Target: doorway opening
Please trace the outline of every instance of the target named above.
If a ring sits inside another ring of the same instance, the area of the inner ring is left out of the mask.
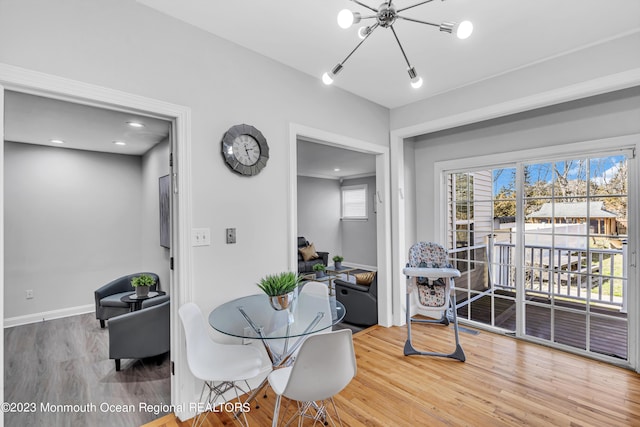
[[[122,112],[146,116],[171,122],[172,137],[170,144],[173,155],[173,168],[171,174],[173,178],[179,177],[181,171],[186,170],[190,157],[190,137],[188,124],[190,119],[190,110],[184,107],[97,86],[6,65],[0,64],[0,104],[4,111],[4,98],[5,90],[24,93]],[[172,187],[171,244],[171,258],[174,267],[169,274],[169,280],[163,287],[170,290],[173,302],[171,316],[177,316],[177,309],[182,301],[190,300],[192,290],[191,273],[188,267],[191,261],[186,230],[190,230],[190,219],[186,208],[190,205],[190,174],[184,174],[180,180],[174,179]],[[186,364],[176,362],[171,379],[171,403],[176,406],[191,399],[182,390],[188,389],[192,385]],[[178,322],[172,322],[171,337],[171,358],[178,361],[185,360],[183,347],[179,345],[183,341],[181,329]],[[5,292],[5,266],[3,253],[0,278],[0,292]],[[4,228],[4,208],[5,194],[3,185],[0,214],[0,219]],[[0,325],[4,331],[5,312],[2,306],[0,313]],[[4,113],[0,125],[0,133],[4,133]],[[0,161],[4,162],[4,142],[0,154]],[[4,370],[4,352],[0,352],[0,360]],[[4,397],[4,381],[0,390]],[[177,384],[187,385],[183,388],[177,387]],[[179,281],[180,287],[175,286]]]
[[[345,263],[365,270],[376,269],[377,287],[378,323],[387,326],[391,326],[390,233],[390,221],[388,148],[319,130],[291,124],[290,155],[290,195],[291,217],[289,233],[291,259],[290,264],[292,271],[298,271],[298,237],[303,237],[310,241],[320,241],[316,250],[330,252],[328,264],[333,265],[333,255],[343,256]],[[346,227],[341,216],[341,187],[367,187],[366,194],[370,203],[367,220],[357,219]],[[360,166],[361,173],[340,177],[339,173],[349,169],[349,162],[362,162],[368,166]],[[313,220],[306,214],[307,210],[310,216],[320,213],[319,219]],[[351,233],[348,243],[343,238],[344,233]],[[369,246],[365,251],[358,248],[357,244]],[[319,172],[320,168],[324,168],[325,172]]]

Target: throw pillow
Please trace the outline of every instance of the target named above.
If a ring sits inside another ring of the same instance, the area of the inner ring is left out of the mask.
[[[364,273],[359,273],[354,275],[356,279],[356,284],[363,285],[370,285],[372,282],[375,276],[376,272],[368,272]]]
[[[302,256],[304,261],[308,261],[312,259],[316,259],[319,258],[318,254],[317,254],[313,243],[310,243],[309,245],[305,247],[299,248],[299,252],[300,252]]]

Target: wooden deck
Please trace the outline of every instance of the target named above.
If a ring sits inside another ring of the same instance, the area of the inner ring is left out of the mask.
[[[606,426],[610,427],[640,425],[640,378],[635,372],[531,343],[483,331],[476,334],[461,333],[461,343],[468,359],[464,363],[448,359],[418,356],[405,357],[402,350],[406,337],[406,327],[385,328],[376,326],[353,335],[358,367],[356,378],[335,398],[342,420],[346,427],[373,426],[537,426]],[[443,351],[451,348],[452,327],[432,325],[413,325],[413,342],[418,347]],[[266,399],[260,397],[260,409],[253,407],[248,414],[250,426],[266,426],[271,424],[274,396],[270,391]],[[235,425],[228,413],[210,413],[204,425],[210,427]],[[145,427],[190,427],[190,420],[180,422],[171,414]]]
[[[604,318],[592,316],[590,327],[590,351],[626,360],[628,352],[627,333],[628,324],[626,318],[626,314],[604,308],[592,307],[592,312],[612,316]],[[553,338],[555,342],[586,350],[586,330],[587,324],[585,314],[555,310]],[[551,313],[550,308],[527,305],[526,314],[526,334],[532,336],[551,341]],[[495,298],[495,326],[510,331],[515,331],[516,325],[515,303],[511,300],[500,298]],[[458,315],[462,318],[476,321],[487,324],[491,324],[491,298],[487,296],[471,302],[471,316],[467,305],[458,309]],[[568,308],[572,308],[584,311],[584,306],[579,304],[566,302],[556,302],[556,304]],[[501,295],[515,298],[515,294],[501,291]],[[548,303],[546,299],[536,298],[530,300],[542,303]]]

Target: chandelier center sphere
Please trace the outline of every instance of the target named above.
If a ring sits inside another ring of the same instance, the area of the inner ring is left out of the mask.
[[[396,9],[394,5],[386,2],[379,6],[376,18],[379,25],[384,28],[388,28],[395,23],[397,15]]]

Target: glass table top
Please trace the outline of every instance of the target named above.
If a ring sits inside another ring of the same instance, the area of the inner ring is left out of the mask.
[[[341,321],[346,313],[344,306],[339,301],[331,300],[329,314],[327,310],[326,301],[320,297],[302,292],[295,299],[291,306],[287,309],[278,311],[271,307],[268,296],[264,294],[259,294],[243,297],[224,303],[213,310],[209,316],[209,323],[215,330],[228,335],[244,338],[259,338],[257,330],[261,332],[263,339],[279,339],[304,336],[324,330]]]

